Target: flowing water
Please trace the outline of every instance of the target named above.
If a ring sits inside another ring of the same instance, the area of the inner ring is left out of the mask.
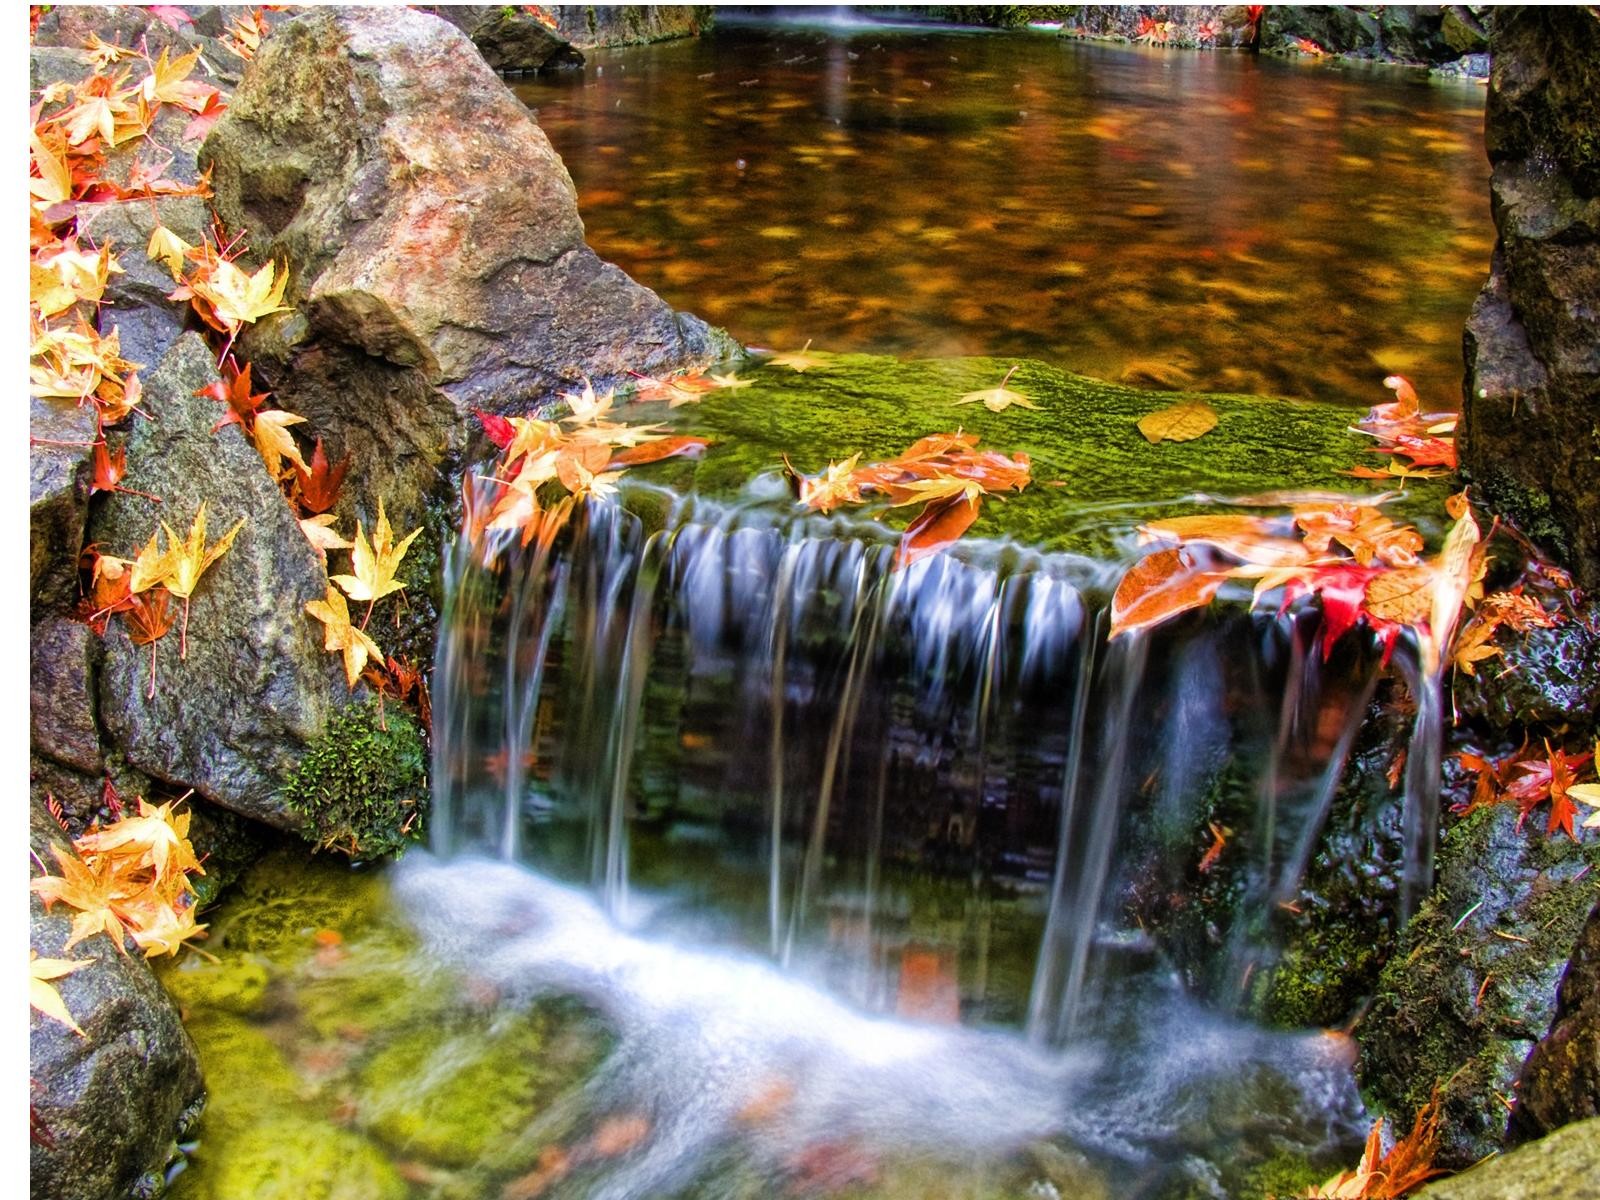
[[[1151,396],[1024,369],[1037,412],[962,412],[987,442],[1034,455],[1036,486],[986,514],[960,549],[893,571],[894,540],[870,520],[797,515],[774,470],[782,446],[806,468],[947,427],[949,397],[993,381],[994,361],[906,364],[854,358],[815,385],[756,368],[752,387],[667,416],[717,441],[700,464],[662,464],[618,503],[588,504],[550,547],[489,536],[450,549],[435,671],[432,844],[382,872],[264,863],[215,919],[212,961],[191,958],[166,972],[201,1047],[214,1099],[180,1197],[566,1198],[1250,1197],[1289,1192],[1354,1160],[1365,1124],[1343,1035],[1260,1026],[1262,998],[1381,674],[1380,653],[1354,636],[1324,647],[1315,613],[1221,605],[1149,634],[1107,642],[1105,608],[1137,519],[1209,493],[1338,485],[1351,448],[1342,411],[1215,397],[1224,424],[1203,446],[1149,448],[1130,433]],[[1460,321],[1487,254],[1473,91],[1220,55],[1154,56],[1027,37],[758,30],[602,57],[584,75],[524,89],[576,177],[592,242],[673,300],[756,340],[849,348],[1030,354],[1111,376],[1368,402],[1376,376],[1403,368],[1448,397]],[[1397,660],[1419,701],[1404,793],[1377,811],[1394,911],[1413,903],[1431,869],[1438,707],[1403,647]]]
[[[1091,44],[1044,34],[774,26],[725,28],[696,41],[591,53],[589,68],[518,85],[572,174],[591,245],[670,301],[758,345],[907,354],[1029,356],[1096,378],[1191,390],[1264,393],[1369,405],[1384,375],[1407,374],[1430,405],[1449,408],[1460,401],[1462,327],[1492,250],[1481,86],[1391,68]]]

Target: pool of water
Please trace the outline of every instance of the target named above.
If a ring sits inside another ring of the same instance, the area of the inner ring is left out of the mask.
[[[1032,356],[1098,378],[1193,390],[1267,393],[1364,405],[1381,400],[1383,376],[1404,373],[1437,408],[1459,403],[1462,326],[1492,251],[1481,87],[1394,68],[1087,44],[1042,33],[734,25],[695,41],[593,53],[586,69],[517,84],[573,176],[591,245],[672,303],[722,325],[748,344],[920,355]]]

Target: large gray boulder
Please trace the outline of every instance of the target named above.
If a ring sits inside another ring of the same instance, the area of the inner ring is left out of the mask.
[[[572,181],[534,119],[454,27],[435,17],[405,9],[325,8],[304,13],[279,28],[258,54],[201,154],[214,170],[217,210],[231,232],[245,231],[256,254],[288,265],[295,315],[266,321],[243,342],[247,353],[285,406],[306,416],[334,454],[355,453],[346,491],[352,496],[383,497],[395,518],[415,525],[450,459],[476,431],[471,409],[523,412],[588,375],[601,385],[626,379],[629,368],[655,374],[709,363],[736,350],[726,335],[674,310],[585,246]]]
[[[1600,903],[1595,904],[1558,988],[1555,1016],[1545,1037],[1536,1045],[1523,1066],[1517,1085],[1517,1102],[1509,1120],[1508,1135],[1514,1142],[1540,1137],[1571,1122],[1600,1116]]]
[[[93,406],[77,406],[68,401],[31,397],[29,472],[30,496],[30,594],[33,617],[70,608],[77,600],[77,560],[82,544],[90,494],[92,443],[98,435]]]
[[[193,393],[218,379],[211,353],[195,334],[185,334],[145,381],[146,405],[154,420],[136,422],[129,437],[127,486],[164,498],[160,506],[133,494],[109,495],[92,521],[91,536],[104,552],[131,558],[164,520],[185,537],[202,501],[206,506],[208,545],[245,517],[233,547],[204,574],[191,600],[186,659],[180,659],[178,625],[156,645],[157,679],[154,696],[149,695],[151,647],[132,644],[124,621],[113,621],[107,631],[99,687],[99,717],[105,733],[133,767],[181,789],[192,786],[209,801],[283,828],[299,828],[299,822],[278,797],[308,747],[320,737],[348,692],[336,657],[324,653],[318,627],[303,606],[324,596],[327,576],[280,491],[236,423],[211,432],[226,407]]]
[[[30,1015],[30,1097],[36,1130],[30,1149],[30,1194],[37,1200],[111,1200],[159,1193],[163,1170],[199,1111],[202,1083],[198,1054],[171,1001],[136,948],[124,957],[102,932],[64,951],[74,911],[59,902],[49,914],[35,895],[30,906],[30,946],[41,957],[85,960],[91,964],[52,982],[86,1037],[37,1012]],[[36,794],[31,811],[30,845],[52,874],[60,872],[49,846],[70,847]]]
[[[1493,61],[1486,114],[1486,143],[1492,168],[1491,202],[1499,237],[1488,282],[1472,308],[1465,337],[1467,367],[1461,438],[1463,467],[1486,500],[1559,555],[1586,589],[1600,588],[1600,137],[1600,15],[1591,6],[1507,8],[1496,12],[1492,40]]]
[[[469,37],[490,67],[500,72],[529,72],[583,66],[584,57],[559,30],[548,27],[535,16],[519,6],[501,5],[430,5],[426,10],[449,22]]]
[[[1415,1200],[1591,1200],[1600,1195],[1600,1119],[1592,1119],[1565,1127],[1541,1140],[1504,1155],[1493,1157],[1461,1174],[1431,1183],[1415,1194]]]

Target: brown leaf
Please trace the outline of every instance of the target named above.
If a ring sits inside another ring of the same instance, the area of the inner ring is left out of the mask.
[[[1222,576],[1198,566],[1185,550],[1177,548],[1155,552],[1134,565],[1123,578],[1113,598],[1111,613],[1111,637],[1138,631],[1157,625],[1182,612],[1208,604],[1221,586]]]
[[[896,569],[903,568],[956,542],[976,520],[979,512],[979,500],[956,496],[946,500],[930,502],[905,530],[897,550]]]
[[[1219,420],[1216,412],[1206,403],[1197,401],[1172,406],[1147,415],[1138,421],[1137,426],[1147,441],[1153,444],[1166,440],[1184,442],[1196,439],[1213,429]]]

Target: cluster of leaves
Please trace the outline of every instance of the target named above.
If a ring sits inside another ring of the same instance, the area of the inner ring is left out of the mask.
[[[561,395],[569,414],[556,420],[478,414],[487,436],[502,452],[491,475],[477,478],[467,491],[468,531],[473,543],[481,543],[485,530],[520,532],[522,546],[534,540],[547,547],[568,521],[579,499],[612,495],[623,470],[676,456],[700,454],[709,442],[701,436],[669,435],[661,424],[632,425],[610,419],[617,401],[614,390],[598,396],[588,380],[582,390]],[[668,399],[674,407],[714,386],[740,386],[744,381],[720,383],[698,376],[680,376],[664,382],[646,378],[637,398]]]
[[[1324,655],[1347,630],[1364,622],[1390,651],[1397,636],[1407,627],[1416,634],[1429,673],[1440,671],[1464,606],[1471,608],[1484,596],[1482,582],[1487,563],[1483,537],[1464,491],[1446,505],[1454,521],[1436,558],[1423,558],[1423,539],[1413,527],[1393,521],[1379,510],[1384,499],[1315,499],[1293,506],[1288,515],[1205,514],[1140,525],[1140,541],[1168,545],[1140,561],[1125,575],[1112,601],[1112,636],[1149,628],[1185,611],[1206,605],[1229,578],[1256,579],[1255,599],[1282,587],[1284,607],[1314,595],[1320,602],[1324,619]],[[1437,458],[1446,444],[1453,461],[1454,445],[1436,436],[1439,420],[1420,416],[1415,394],[1405,380],[1393,377],[1385,382],[1397,390],[1397,401],[1374,407],[1360,427],[1381,438],[1393,453],[1415,455],[1413,463]],[[1421,421],[1436,432],[1418,431]]]
[[[405,554],[422,529],[418,527],[396,542],[381,497],[378,504],[378,517],[370,541],[358,519],[353,543],[343,543],[350,548],[353,574],[332,575],[323,600],[307,602],[306,611],[325,626],[325,650],[342,654],[348,685],[352,690],[371,656],[381,666],[390,660],[366,632],[376,601],[406,588],[396,577]],[[368,604],[360,626],[352,625],[346,598]]]
[[[168,633],[174,619],[168,602],[174,594],[183,600],[180,634],[180,660],[186,657],[190,600],[205,571],[229,550],[247,518],[241,517],[219,540],[207,547],[205,503],[200,504],[187,535],[181,538],[164,520],[132,560],[100,553],[97,547],[88,547],[85,557],[91,580],[90,594],[80,602],[80,615],[102,636],[112,616],[123,615],[133,644],[151,646],[151,670],[148,696],[154,696],[156,680],[156,643]],[[157,546],[161,534],[165,535],[165,549]]]
[[[76,910],[65,951],[97,933],[105,933],[120,953],[127,954],[125,942],[128,937],[150,957],[176,953],[183,944],[201,935],[205,927],[195,922],[195,891],[188,876],[204,873],[188,838],[190,814],[173,812],[178,800],[154,807],[139,798],[137,816],[127,816],[105,827],[93,827],[74,841],[75,854],[50,846],[62,874],[42,874],[29,885],[49,909],[59,901]],[[89,961],[40,958],[33,956],[30,989],[34,1008],[82,1033],[48,980],[71,973]]]
[[[1459,763],[1476,777],[1471,797],[1455,810],[1463,814],[1496,804],[1510,803],[1518,807],[1518,829],[1541,803],[1549,803],[1546,833],[1552,834],[1560,830],[1576,841],[1574,800],[1596,809],[1582,822],[1582,828],[1600,828],[1600,783],[1577,783],[1585,764],[1590,765],[1590,774],[1594,774],[1593,764],[1600,753],[1600,740],[1592,751],[1570,755],[1544,740],[1542,757],[1537,751],[1530,752],[1527,743],[1510,755],[1497,759],[1466,750],[1458,754]]]
[[[1359,478],[1386,479],[1435,478],[1449,473],[1457,467],[1457,454],[1453,436],[1456,425],[1456,414],[1447,412],[1423,413],[1415,389],[1403,376],[1389,376],[1382,382],[1396,392],[1395,401],[1372,407],[1365,418],[1354,427],[1354,431],[1375,438],[1376,451],[1389,455],[1389,462],[1383,467],[1358,466],[1346,473]]]
[[[1139,16],[1133,40],[1152,45],[1166,45],[1173,37],[1173,23],[1168,20],[1159,20],[1150,16]]]
[[[1030,462],[1025,454],[1008,455],[978,449],[978,435],[958,432],[925,436],[892,460],[860,466],[858,453],[815,476],[801,476],[785,463],[801,503],[824,513],[843,505],[885,499],[889,508],[922,505],[902,536],[896,558],[897,569],[957,542],[978,517],[982,497],[1006,491],[1021,491],[1030,481]]]
[[[1384,1120],[1379,1117],[1370,1130],[1361,1160],[1355,1169],[1345,1171],[1302,1194],[1305,1200],[1399,1200],[1429,1180],[1447,1172],[1432,1165],[1439,1148],[1440,1103],[1437,1089],[1431,1099],[1418,1113],[1409,1134],[1397,1140],[1386,1154],[1382,1150]]]
[[[1269,591],[1283,588],[1283,608],[1312,595],[1320,600],[1324,621],[1324,655],[1347,630],[1363,621],[1388,649],[1406,627],[1416,632],[1431,670],[1450,641],[1462,606],[1477,601],[1486,562],[1479,529],[1463,494],[1452,499],[1454,522],[1440,554],[1432,559],[1422,557],[1423,540],[1415,529],[1382,515],[1377,501],[1327,500],[1294,505],[1289,515],[1209,514],[1153,522],[1139,527],[1142,542],[1177,543],[1141,559],[1124,577],[1112,601],[1112,636],[1156,626],[1177,614],[1209,603],[1226,580],[1253,577],[1257,602]]]

